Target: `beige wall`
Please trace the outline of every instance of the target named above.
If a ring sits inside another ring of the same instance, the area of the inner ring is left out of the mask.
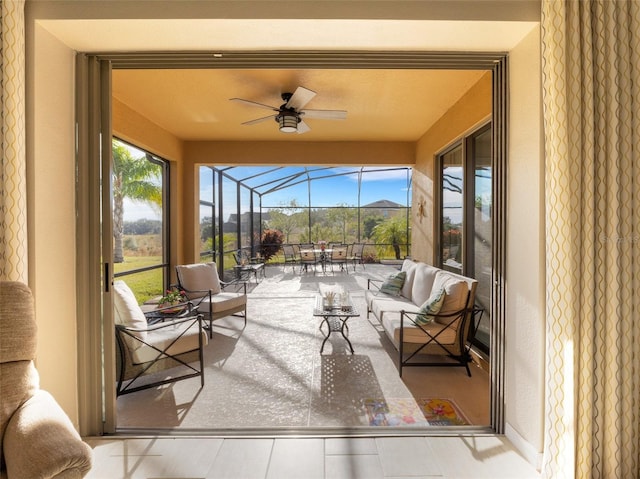
[[[265,165],[272,164],[295,165],[359,165],[363,164],[378,165],[413,165],[415,160],[415,147],[413,143],[402,142],[293,142],[189,142],[185,147],[185,157],[195,164],[242,165]],[[261,152],[257,156],[256,151]]]
[[[488,72],[427,131],[419,141],[417,145],[415,167],[413,174],[413,192],[412,205],[418,205],[420,201],[424,200],[426,205],[424,218],[419,218],[414,213],[412,228],[412,256],[416,259],[434,265],[435,255],[434,232],[436,228],[434,210],[435,199],[433,194],[437,191],[434,187],[435,161],[435,156],[444,149],[483,124],[490,120],[492,107],[492,74]]]
[[[112,127],[114,135],[126,141],[133,143],[137,146],[168,160],[181,162],[183,154],[183,142],[170,133],[159,126],[153,123],[130,108],[126,105],[114,98],[112,101]]]
[[[77,425],[78,417],[75,274],[75,262],[91,258],[76,258],[74,227],[75,223],[74,172],[74,66],[73,51],[38,27],[35,20],[39,13],[27,3],[27,143],[30,283],[35,292],[39,335],[38,364],[43,386],[52,392]],[[510,53],[511,102],[510,107],[509,166],[507,311],[509,320],[507,331],[506,379],[507,425],[509,435],[532,461],[542,449],[544,370],[543,353],[544,293],[543,270],[544,246],[542,161],[539,43],[537,30]],[[426,138],[420,142],[417,152],[418,169],[416,196],[432,192],[430,163],[434,152],[446,145],[429,145]],[[69,18],[91,18],[93,9],[79,10],[67,3]],[[40,14],[56,17],[55,2],[39,2]],[[434,247],[424,240],[415,254],[428,261]],[[176,181],[195,184],[195,171],[187,169],[187,176],[179,170]],[[425,239],[432,228],[432,218],[426,217],[422,224]],[[188,157],[194,164],[201,160],[200,154]],[[182,205],[178,210],[187,211],[189,205]]]
[[[30,57],[34,62],[27,65],[27,96],[28,100],[27,123],[28,218],[29,232],[29,282],[34,294],[38,330],[37,365],[41,380],[41,386],[52,393],[77,425],[78,403],[77,378],[75,209],[75,167],[74,134],[75,115],[74,106],[75,54],[43,29],[36,26],[26,33],[35,36],[38,47]]]
[[[540,48],[539,28],[535,28],[510,54],[509,147],[507,189],[507,273],[506,284],[507,299],[506,350],[506,371],[505,384],[507,433],[533,463],[539,463],[543,444],[544,408],[545,255],[544,224],[544,157],[543,147]]]

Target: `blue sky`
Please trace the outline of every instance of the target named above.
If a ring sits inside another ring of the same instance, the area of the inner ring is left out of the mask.
[[[299,205],[306,206],[310,200],[306,181],[299,182],[307,176],[305,175],[291,181],[292,186],[269,193],[265,193],[282,182],[282,179],[302,172],[300,167],[286,167],[262,175],[275,167],[243,167],[232,169],[235,178],[244,178],[247,184],[263,192],[263,207],[277,207],[290,204],[291,200],[295,199]],[[355,207],[358,203],[358,173],[346,174],[360,169],[336,167],[327,170],[322,167],[309,167],[315,169],[309,173],[316,179],[311,182],[311,204],[316,207],[326,207],[344,204]],[[362,178],[362,186],[360,194],[360,204],[364,205],[383,199],[406,205],[407,201],[407,170],[388,169],[384,171],[364,171]],[[125,199],[125,221],[134,221],[140,219],[160,219],[160,213],[147,205]],[[211,197],[211,172],[206,168],[201,176],[202,192],[206,197]],[[232,182],[225,182],[225,198],[235,198],[236,190]],[[226,201],[230,208],[225,208],[224,216],[226,221],[231,213],[235,213],[235,199],[234,202]],[[243,212],[248,210],[248,194],[245,194],[242,208]],[[337,173],[345,175],[322,179],[321,177]]]
[[[302,167],[285,167],[269,172],[275,167],[241,167],[229,171],[234,177],[244,179],[247,184],[263,194],[262,201],[262,208],[286,206],[294,200],[301,206],[308,206],[309,200],[307,174]],[[330,169],[323,167],[310,167],[309,175],[315,179],[311,182],[311,204],[315,207],[327,207],[341,205],[357,206],[358,202],[358,174],[359,168],[348,167],[334,167]],[[389,200],[403,205],[407,205],[407,170],[388,169],[384,171],[364,171],[362,177],[362,186],[360,194],[360,204],[364,205],[383,199]],[[212,190],[208,186],[212,180],[210,170],[201,173],[202,194],[210,199]],[[225,183],[224,197],[234,199],[236,194],[235,185],[230,181]],[[225,208],[225,220],[230,213],[235,213],[235,203],[229,208]],[[248,199],[246,199],[241,208],[243,212],[248,210]],[[291,178],[286,187],[278,188],[287,178]],[[336,174],[341,176],[323,177]],[[259,205],[254,204],[254,209]]]

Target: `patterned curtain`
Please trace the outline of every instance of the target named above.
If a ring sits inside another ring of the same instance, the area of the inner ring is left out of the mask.
[[[543,91],[546,166],[547,322],[544,476],[551,478],[637,478],[639,473],[640,381],[640,2],[620,0],[542,0]]]
[[[26,198],[25,112],[25,39],[24,0],[5,0],[1,2],[0,41],[0,187],[0,280],[13,280],[26,282],[28,273]]]

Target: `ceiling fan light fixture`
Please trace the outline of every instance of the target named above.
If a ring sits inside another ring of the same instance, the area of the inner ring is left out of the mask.
[[[285,111],[276,117],[276,121],[278,121],[280,131],[286,133],[292,133],[297,131],[298,124],[299,120],[298,116],[294,113]]]

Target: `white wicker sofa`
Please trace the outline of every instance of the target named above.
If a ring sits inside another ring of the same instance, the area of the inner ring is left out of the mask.
[[[473,322],[475,292],[478,281],[422,263],[407,259],[403,263],[397,281],[403,282],[397,294],[381,292],[389,288],[381,288],[385,283],[381,280],[368,279],[368,289],[365,294],[367,305],[367,318],[372,314],[377,319],[398,351],[398,368],[401,377],[403,367],[416,366],[456,366],[465,367],[468,375],[472,376],[468,364],[470,360],[467,341],[470,326]],[[438,299],[439,307],[421,311],[421,307],[433,306],[434,298]],[[449,358],[443,361],[442,356]],[[403,276],[405,280],[398,279]]]

